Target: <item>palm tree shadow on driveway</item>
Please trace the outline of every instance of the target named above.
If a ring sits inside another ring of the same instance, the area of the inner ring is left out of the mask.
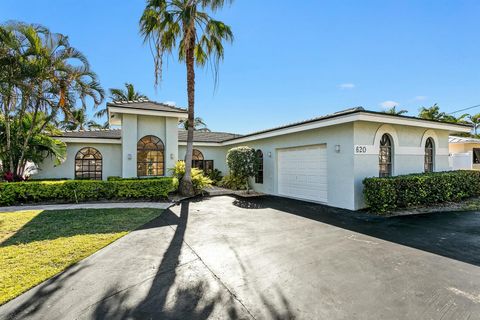
[[[148,291],[142,300],[129,304],[130,294],[128,290],[118,293],[112,288],[96,306],[92,319],[123,319],[127,318],[142,319],[207,319],[212,316],[216,308],[222,309],[221,317],[231,319],[249,319],[253,317],[249,312],[224,285],[203,263],[199,258],[197,262],[203,271],[196,268],[195,262],[184,265],[180,265],[180,257],[182,249],[192,249],[184,241],[189,215],[189,202],[182,202],[179,216],[168,210],[159,219],[171,226],[176,225],[173,237],[167,249],[163,255],[155,276]],[[286,311],[280,310],[264,296],[261,296],[262,302],[268,308],[271,315],[278,319],[290,319],[295,318],[288,308],[288,303],[278,288],[278,294],[284,305]],[[184,276],[185,268],[193,268],[193,275]],[[144,227],[155,227],[148,224]],[[214,317],[219,317],[217,312]]]

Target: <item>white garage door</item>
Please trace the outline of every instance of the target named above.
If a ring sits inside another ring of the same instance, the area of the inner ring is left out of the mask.
[[[314,146],[284,149],[278,149],[278,192],[280,195],[319,202],[327,202],[327,160],[326,145]]]

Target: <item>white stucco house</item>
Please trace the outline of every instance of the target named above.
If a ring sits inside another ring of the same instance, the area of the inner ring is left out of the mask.
[[[215,168],[227,175],[226,154],[231,147],[243,145],[254,147],[263,160],[263,166],[251,184],[255,190],[264,193],[322,203],[332,206],[355,210],[365,207],[362,190],[364,177],[396,175],[429,171],[449,171],[449,134],[470,132],[470,126],[386,114],[355,108],[320,117],[244,135],[219,132],[194,132],[194,166],[208,170]],[[186,147],[186,131],[178,128],[179,120],[187,118],[186,110],[159,103],[144,100],[138,101],[107,103],[110,125],[121,126],[122,129],[65,132],[57,138],[67,143],[67,160],[56,168],[49,159],[39,165],[39,172],[35,178],[79,178],[106,179],[110,176],[133,177],[168,175],[168,171],[178,159],[184,159]]]

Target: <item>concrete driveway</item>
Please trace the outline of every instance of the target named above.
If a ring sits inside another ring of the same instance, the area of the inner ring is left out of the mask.
[[[54,278],[44,283],[0,308],[0,319],[67,319],[287,319],[480,319],[480,213],[447,213],[385,219],[368,217],[362,214],[271,196],[246,201],[224,196],[184,203],[164,212],[161,217],[105,248]]]

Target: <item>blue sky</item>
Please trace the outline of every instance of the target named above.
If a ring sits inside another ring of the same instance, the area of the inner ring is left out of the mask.
[[[419,107],[438,103],[445,112],[480,104],[480,1],[426,0],[333,0],[329,1],[305,0],[295,2],[272,0],[236,0],[232,6],[228,6],[215,16],[232,26],[235,36],[234,44],[226,45],[225,59],[220,68],[220,84],[215,92],[210,71],[197,70],[196,114],[204,119],[212,130],[244,133],[317,116],[356,106],[377,110],[395,103],[415,116]],[[138,21],[145,3],[141,0],[23,0],[0,0],[0,21],[15,20],[43,24],[53,31],[68,35],[72,44],[87,55],[104,88],[121,87],[124,82],[130,82],[153,100],[174,102],[180,106],[187,106],[185,68],[171,59],[165,69],[161,86],[155,91],[153,73],[153,61],[148,47],[144,46],[138,32]]]

